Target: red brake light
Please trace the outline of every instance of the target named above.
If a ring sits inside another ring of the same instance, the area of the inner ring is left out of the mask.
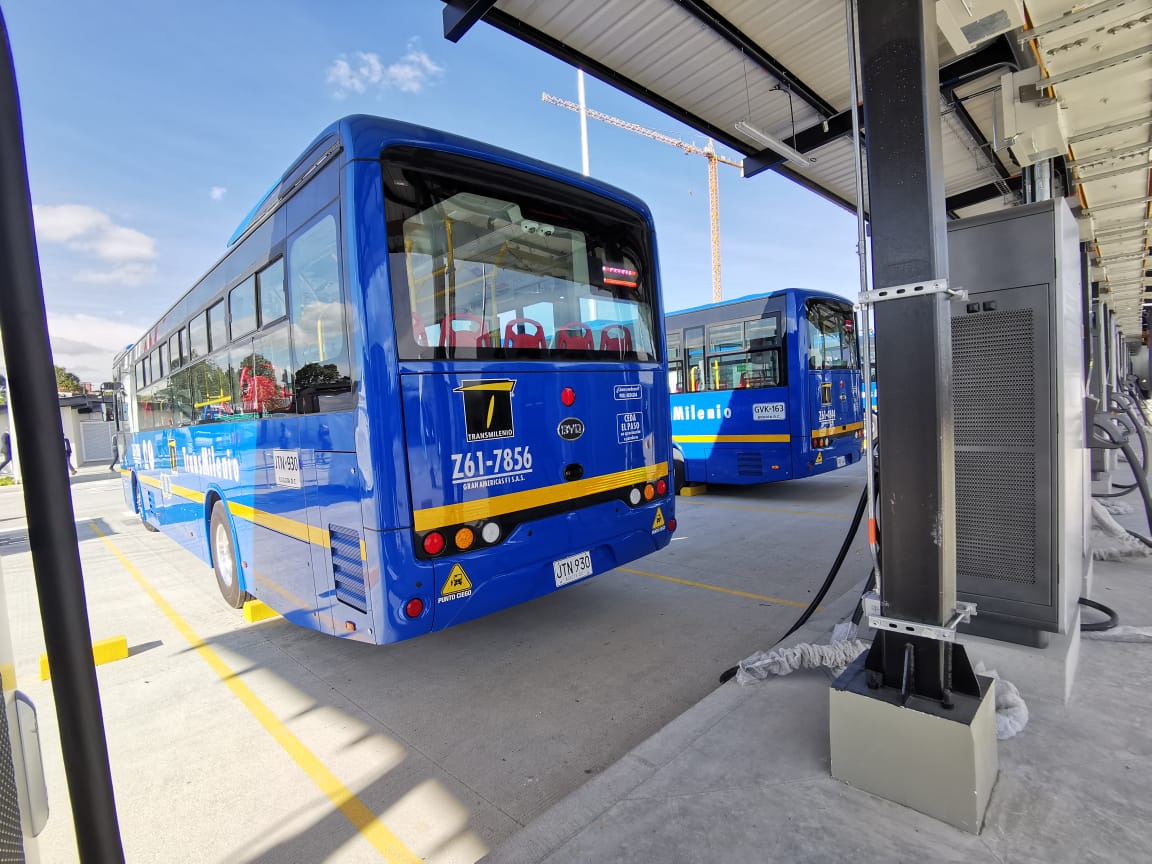
[[[423,549],[428,555],[433,556],[440,554],[445,549],[445,540],[444,535],[437,531],[433,531],[426,535],[423,540]]]
[[[564,387],[561,392],[561,400],[563,405],[570,408],[574,403],[576,399],[575,391],[569,387]]]
[[[410,618],[414,619],[418,617],[422,614],[424,607],[423,601],[419,598],[411,598],[405,605],[405,614]]]
[[[677,527],[677,523],[676,519],[672,518],[667,521],[667,527],[669,532],[671,533],[675,532]]]
[[[657,493],[661,496],[664,496],[667,492],[668,485],[665,479],[662,478],[657,481],[656,486]]]

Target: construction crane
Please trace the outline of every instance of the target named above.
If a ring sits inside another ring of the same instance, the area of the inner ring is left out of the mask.
[[[691,154],[704,156],[708,161],[709,199],[713,288],[713,301],[718,302],[722,299],[717,164],[721,163],[742,169],[742,163],[724,158],[716,153],[711,140],[702,148],[637,124],[585,107],[587,116],[640,135],[671,145]],[[582,108],[576,103],[545,93],[541,94],[544,102],[579,113]]]

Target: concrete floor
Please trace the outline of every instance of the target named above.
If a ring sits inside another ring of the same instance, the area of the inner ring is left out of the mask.
[[[832,780],[828,760],[828,674],[803,672],[743,687],[733,682],[723,686],[484,859],[487,864],[593,862],[838,862],[842,861],[1029,862],[1142,862],[1152,860],[1152,744],[1146,719],[1152,709],[1152,645],[1083,641],[1078,675],[1070,704],[1038,698],[1021,687],[1032,718],[1022,734],[999,744],[1000,771],[981,835],[973,835]],[[1118,610],[1123,624],[1152,627],[1152,558],[1097,563],[1092,597]],[[845,596],[789,641],[826,641],[832,626],[851,611],[852,596]],[[1134,530],[1148,531],[1142,515],[1120,518]]]
[[[502,844],[716,690],[719,672],[783,634],[821,583],[841,541],[863,484],[863,471],[855,467],[807,481],[720,491],[679,501],[677,539],[661,553],[527,605],[400,645],[370,647],[321,636],[276,620],[250,626],[221,602],[209,568],[162,536],[146,533],[122,502],[119,484],[103,467],[84,470],[73,487],[93,637],[126,634],[133,656],[98,669],[126,858],[134,862],[281,862],[413,860],[472,862]],[[45,862],[76,860],[50,683],[38,681],[38,657],[44,648],[18,490],[0,490],[0,553],[12,616],[19,686],[39,705],[53,816],[40,840]],[[857,541],[835,591],[848,591],[870,568],[866,546]],[[359,832],[342,809],[354,795],[376,822]]]

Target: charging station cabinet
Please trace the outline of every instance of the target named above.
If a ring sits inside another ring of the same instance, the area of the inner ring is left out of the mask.
[[[1084,291],[1077,224],[1065,201],[1059,198],[956,221],[949,224],[949,285],[967,291],[967,298],[952,303],[953,411],[956,469],[957,597],[977,604],[977,614],[965,632],[1032,644],[1045,644],[1045,632],[1065,632],[1075,617],[1076,606],[1089,566],[1087,475],[1083,325]]]

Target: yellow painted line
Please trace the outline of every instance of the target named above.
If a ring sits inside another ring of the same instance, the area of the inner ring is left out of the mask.
[[[120,635],[96,641],[92,645],[94,665],[101,665],[123,659],[129,656],[126,636]],[[47,680],[51,677],[47,654],[41,654],[40,659],[40,677],[42,681]]]
[[[370,844],[390,862],[417,864],[422,860],[377,819],[375,814],[322,763],[251,690],[212,648],[208,646],[170,604],[152,586],[95,522],[89,522],[90,527],[160,609],[166,617],[256,719]]]
[[[414,529],[419,532],[455,524],[489,518],[578,498],[664,477],[668,474],[667,462],[652,466],[613,473],[560,484],[461,503],[414,511]]]
[[[682,443],[789,443],[791,439],[790,434],[749,434],[747,435],[673,435],[673,440]]]
[[[709,501],[693,502],[693,506],[715,507],[740,510],[816,517],[844,519],[852,518],[851,514],[832,513],[796,510],[784,508],[777,508],[721,503],[713,500]]]
[[[762,601],[768,603],[806,609],[809,604],[784,599],[726,588],[722,587],[634,569],[626,567],[617,567],[620,571],[632,574],[697,588],[714,591],[744,598]],[[822,607],[817,607],[817,611],[821,611]]]
[[[836,427],[825,427],[817,430],[813,430],[811,434],[813,438],[820,437],[824,437],[862,430],[864,426],[863,422],[859,422]]]

